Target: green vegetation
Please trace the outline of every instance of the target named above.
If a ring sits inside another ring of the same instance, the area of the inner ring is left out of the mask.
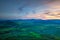
[[[60,40],[60,36],[57,36],[57,34],[60,34],[60,33],[55,34],[57,33],[54,34],[56,35],[52,35],[52,33],[50,34],[46,34],[52,31],[48,31],[51,30],[55,30],[56,28],[54,27],[60,27],[60,25],[56,24],[47,24],[39,23],[29,22],[19,21],[15,21],[13,22],[6,22],[0,23],[0,40]],[[46,29],[47,33],[46,32],[44,33],[45,32],[41,33],[40,32],[41,30],[45,31]],[[56,33],[58,31],[57,29]],[[35,31],[40,31],[38,32]]]

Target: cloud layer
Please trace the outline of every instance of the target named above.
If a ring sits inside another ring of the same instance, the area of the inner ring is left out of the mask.
[[[23,17],[24,18],[32,19],[30,18],[35,19],[46,19],[44,20],[49,19],[60,19],[60,0],[52,0],[50,1],[46,1],[46,4],[44,5],[48,6],[48,9],[44,9],[46,10],[45,13],[38,12],[35,14],[29,14]],[[44,11],[43,10],[43,12],[44,12]]]
[[[1,7],[0,8],[0,19],[60,19],[60,0],[15,0],[11,1],[13,0],[8,0],[4,1],[0,0]]]

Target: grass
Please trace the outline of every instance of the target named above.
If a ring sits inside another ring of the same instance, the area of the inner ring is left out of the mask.
[[[21,21],[19,21],[17,22],[15,21],[15,22],[3,22],[3,23],[0,23],[0,40],[60,40],[60,36],[57,36],[57,34],[60,34],[56,32],[57,33],[56,35],[48,34],[47,33],[50,33],[48,32],[49,30],[55,30],[56,28],[55,27],[60,27],[60,25],[57,24],[44,24],[44,23],[43,24],[42,23],[33,23],[33,22],[21,22]],[[41,33],[37,31],[41,31],[41,30],[46,31],[47,30],[47,33],[46,32],[45,33]],[[50,32],[51,32],[51,31]]]

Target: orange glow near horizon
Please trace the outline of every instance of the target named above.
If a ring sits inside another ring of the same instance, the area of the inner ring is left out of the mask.
[[[45,20],[50,19],[60,19],[60,0],[54,0],[56,1],[46,3],[46,4],[48,7],[48,9],[50,13],[47,14],[43,13],[38,13],[38,12],[35,14],[29,14],[23,17],[31,19],[32,18],[37,19],[41,19]]]
[[[41,19],[45,20],[50,19],[60,19],[60,13],[58,12],[52,12],[48,14],[42,13],[30,14],[26,16],[23,17],[30,19],[32,18],[33,19]]]

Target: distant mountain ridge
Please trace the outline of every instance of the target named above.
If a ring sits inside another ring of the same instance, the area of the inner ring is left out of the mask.
[[[48,20],[36,19],[19,19],[15,20],[0,20],[0,22],[9,21],[13,21],[11,22],[17,21],[21,21],[30,22],[28,21],[33,22],[39,22],[50,23],[48,22],[53,23],[59,23],[60,25],[60,20],[58,19],[52,19]]]

